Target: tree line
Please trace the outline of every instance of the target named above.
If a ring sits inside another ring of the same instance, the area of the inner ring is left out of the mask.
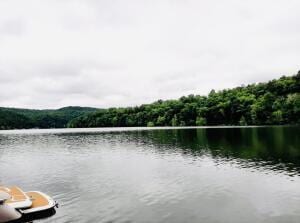
[[[19,129],[40,128],[62,128],[67,127],[68,122],[73,119],[79,116],[93,112],[99,110],[95,108],[81,107],[63,107],[65,108],[56,109],[50,110],[52,109],[44,110],[27,109],[9,108],[0,108],[0,129]]]
[[[216,125],[269,125],[300,124],[300,70],[297,75],[291,76],[284,76],[278,79],[264,83],[252,84],[231,89],[227,89],[219,91],[212,90],[208,96],[194,95],[184,96],[177,100],[159,100],[151,104],[146,104],[139,106],[123,108],[117,108],[101,109],[85,107],[69,107],[53,110],[41,110],[10,108],[0,108],[0,129],[54,128],[63,128],[68,127],[72,128],[93,127],[105,127],[158,126],[193,126]]]
[[[297,75],[291,76],[286,76],[264,83],[253,84],[219,91],[212,90],[208,96],[194,95],[184,96],[177,100],[167,100],[165,101],[159,100],[151,104],[145,104],[140,106],[123,108],[114,108],[104,109],[91,113],[80,116],[71,120],[67,126],[72,128],[93,127],[120,127],[143,126],[153,127],[154,126],[193,126],[216,125],[269,125],[300,124],[300,70]]]

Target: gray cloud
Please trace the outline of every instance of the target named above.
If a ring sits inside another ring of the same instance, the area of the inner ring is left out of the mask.
[[[17,18],[14,18],[16,19],[2,21],[2,23],[0,25],[0,33],[3,35],[10,35],[17,36],[22,35],[25,29],[25,24],[23,24],[22,20]]]
[[[127,106],[148,103],[158,99],[176,98],[188,94],[207,94],[212,88],[217,89],[233,87],[237,85],[269,80],[284,75],[295,74],[299,68],[300,48],[300,34],[298,30],[300,18],[298,11],[300,4],[297,0],[285,1],[281,0],[245,1],[231,0],[227,1],[215,0],[209,1],[199,0],[157,0],[147,1],[131,0],[127,1],[115,0],[111,1],[81,0],[33,0],[25,1],[12,0],[0,2],[0,106],[10,106],[44,108],[54,108],[70,105],[105,107],[116,106]]]

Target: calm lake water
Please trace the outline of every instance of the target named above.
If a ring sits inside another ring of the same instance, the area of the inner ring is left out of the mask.
[[[233,128],[151,129],[143,128],[38,130],[0,131],[0,183],[7,185],[18,185],[25,190],[40,190],[50,195],[61,204],[54,217],[34,222],[128,222],[141,222],[200,223],[238,223],[269,222],[300,223],[300,127],[262,127],[260,128]]]

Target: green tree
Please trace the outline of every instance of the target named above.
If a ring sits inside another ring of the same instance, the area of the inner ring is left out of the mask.
[[[203,126],[207,124],[206,119],[202,117],[197,117],[196,121],[196,125],[199,126]]]
[[[274,124],[281,124],[283,122],[283,118],[282,111],[280,110],[276,110],[278,111],[274,111],[272,114],[272,119]]]
[[[178,122],[177,115],[175,114],[171,121],[171,125],[174,126],[178,126]]]
[[[239,125],[244,126],[248,125],[247,124],[247,122],[244,116],[242,116],[239,122]]]
[[[166,120],[164,116],[160,116],[157,118],[156,125],[159,126],[164,126],[165,124],[165,120]]]
[[[147,127],[154,127],[155,126],[153,122],[151,122],[151,121],[147,123]]]

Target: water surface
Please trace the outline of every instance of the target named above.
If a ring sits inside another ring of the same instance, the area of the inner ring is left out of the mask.
[[[27,190],[40,190],[54,197],[61,205],[54,217],[34,222],[149,222],[194,223],[205,222],[209,223],[276,222],[300,222],[300,127],[261,127],[259,128],[179,128],[174,129],[132,128],[30,130],[0,131],[0,184],[18,185]]]

